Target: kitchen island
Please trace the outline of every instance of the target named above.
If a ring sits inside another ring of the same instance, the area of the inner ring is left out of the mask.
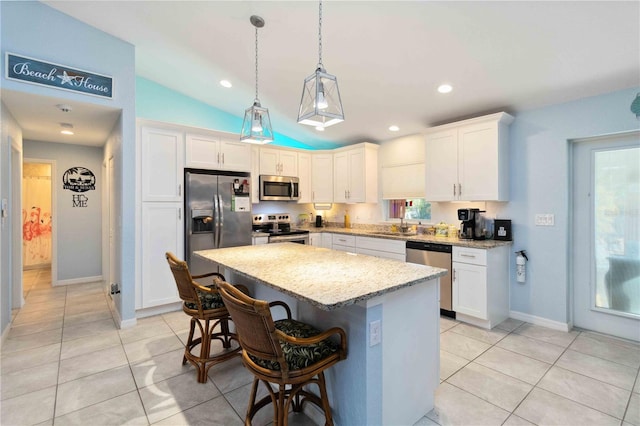
[[[447,270],[425,266],[290,243],[281,243],[198,251],[197,255],[216,263],[230,283],[247,285],[254,297],[270,301],[280,299],[288,303],[297,318],[321,329],[337,326],[345,329],[348,339],[348,358],[326,372],[328,393],[335,422],[340,425],[412,425],[433,408],[435,390],[439,383],[439,278]]]

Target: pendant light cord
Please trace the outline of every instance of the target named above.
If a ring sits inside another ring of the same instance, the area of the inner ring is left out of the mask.
[[[258,28],[256,25],[255,30],[255,87],[256,85],[255,99],[258,100]]]
[[[318,33],[319,45],[319,58],[318,67],[322,69],[322,15],[322,0],[320,0],[319,3],[319,29]]]

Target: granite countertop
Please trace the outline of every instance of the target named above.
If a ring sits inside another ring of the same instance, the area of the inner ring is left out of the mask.
[[[427,242],[437,243],[449,245],[485,249],[489,249],[506,245],[512,245],[512,241],[488,240],[467,240],[455,238],[448,238],[436,237],[431,235],[417,234],[403,234],[399,233],[391,235],[389,232],[372,229],[360,228],[353,228],[335,227],[333,226],[318,228],[311,226],[303,229],[307,229],[312,233],[333,233],[380,238],[395,240]]]
[[[246,246],[198,251],[194,254],[219,264],[243,276],[309,303],[321,309],[329,311],[370,299],[446,274],[445,269],[362,255],[291,243]]]

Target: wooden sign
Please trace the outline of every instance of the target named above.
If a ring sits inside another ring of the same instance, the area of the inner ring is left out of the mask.
[[[113,81],[112,77],[89,72],[54,63],[50,63],[23,56],[7,53],[6,56],[6,78],[44,86],[112,99],[113,97]]]

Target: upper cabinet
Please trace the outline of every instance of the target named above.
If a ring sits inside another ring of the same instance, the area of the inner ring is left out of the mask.
[[[381,166],[381,173],[382,199],[390,199],[423,198],[425,193],[425,165],[424,161],[425,144],[424,135],[416,134],[398,138],[385,142],[380,146],[379,155]]]
[[[333,203],[333,153],[324,152],[322,153],[313,153],[311,161],[311,181],[312,203]]]
[[[239,171],[251,171],[251,149],[250,145],[246,143],[212,135],[204,135],[187,133],[186,138],[186,167],[194,168]]]
[[[377,184],[378,180],[377,172],[378,146],[370,143],[363,143],[339,149],[334,151],[334,203],[377,203],[378,199],[378,188]]]
[[[300,152],[298,154],[298,172],[296,175],[299,179],[299,196],[298,203],[309,203],[313,202],[312,198],[311,181],[311,154]]]
[[[298,157],[298,152],[291,150],[282,150],[278,149],[261,147],[260,152],[259,170],[261,175],[298,176],[298,165],[297,161]]]
[[[184,136],[182,132],[160,128],[148,127],[140,127],[140,148],[142,201],[178,202],[182,201],[182,195]]]
[[[426,131],[425,158],[425,198],[430,201],[508,201],[508,127],[514,118],[505,112],[490,115],[431,128]]]

